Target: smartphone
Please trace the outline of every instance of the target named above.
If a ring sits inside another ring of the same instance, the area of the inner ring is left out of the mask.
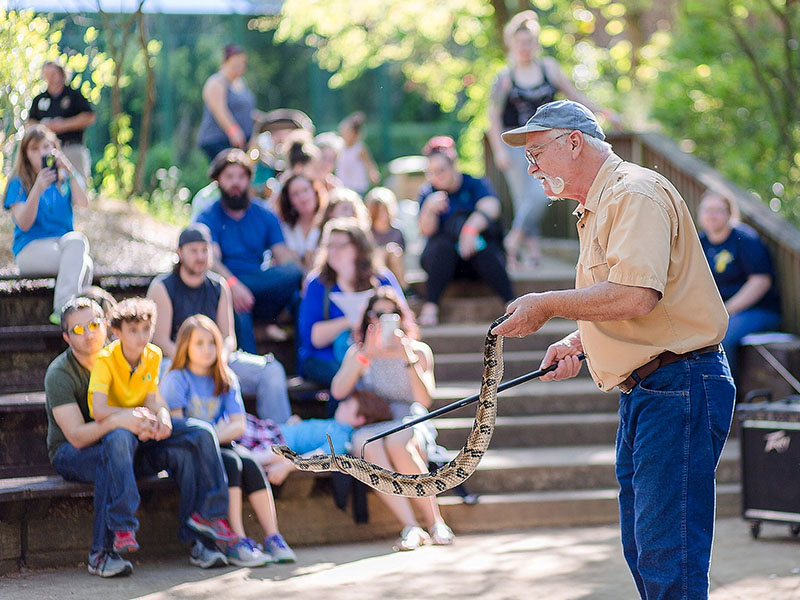
[[[399,315],[395,313],[385,314],[381,315],[379,320],[381,329],[381,342],[384,347],[390,345],[395,336],[394,333],[400,324],[400,319]]]
[[[54,169],[56,165],[55,160],[55,156],[52,154],[46,154],[42,156],[42,168],[46,169],[47,168],[52,168]]]

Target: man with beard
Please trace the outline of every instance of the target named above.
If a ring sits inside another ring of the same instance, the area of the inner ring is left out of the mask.
[[[247,352],[256,354],[256,346],[253,328],[253,316],[273,321],[285,308],[296,301],[302,279],[302,270],[293,260],[293,255],[285,244],[277,216],[260,204],[251,202],[249,190],[252,174],[252,162],[241,149],[228,149],[219,153],[213,160],[209,170],[210,177],[217,181],[221,195],[219,199],[197,216],[197,221],[208,226],[212,235],[215,261],[214,268],[227,282],[231,290],[233,308],[235,312],[236,332],[241,348]]]
[[[212,261],[212,241],[210,231],[204,224],[194,223],[180,233],[177,252],[179,260],[171,273],[161,275],[154,279],[148,290],[147,296],[155,301],[158,315],[153,340],[163,351],[162,372],[166,370],[174,355],[176,347],[175,342],[178,330],[186,318],[196,314],[202,314],[215,321],[222,334],[227,352],[231,352],[227,362],[239,379],[242,393],[256,395],[258,416],[263,419],[270,419],[278,423],[285,423],[291,415],[284,367],[271,355],[261,356],[235,350],[236,340],[230,287],[223,278],[210,270]]]
[[[623,550],[641,598],[707,599],[715,506],[715,470],[730,427],[735,392],[726,358],[719,345],[727,328],[727,313],[710,272],[690,212],[675,187],[660,174],[622,160],[612,150],[590,110],[570,100],[544,104],[524,126],[501,134],[507,145],[525,147],[529,173],[542,181],[547,196],[578,200],[576,214],[580,246],[575,290],[527,294],[508,305],[509,319],[494,329],[495,334],[520,337],[533,333],[554,316],[578,321],[578,330],[548,348],[541,367],[558,364],[557,369],[541,379],[558,380],[576,376],[581,368],[577,355],[584,351],[594,382],[605,392],[617,387],[621,390],[616,460]]]

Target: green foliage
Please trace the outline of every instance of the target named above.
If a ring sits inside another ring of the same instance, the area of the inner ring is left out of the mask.
[[[60,61],[73,76],[71,85],[78,88],[93,102],[98,102],[102,88],[109,85],[114,62],[96,48],[97,29],[90,27],[85,30],[81,40],[82,53],[58,47],[62,37],[62,23],[53,23],[32,11],[0,10],[0,151],[0,188],[5,188],[5,178],[11,169],[11,160],[15,147],[24,134],[24,124],[28,117],[28,109],[32,98],[46,88],[42,78],[42,66],[47,61]]]
[[[505,63],[495,8],[504,0],[420,0],[413,2],[390,0],[343,0],[333,3],[316,0],[285,0],[279,21],[264,19],[262,29],[276,27],[276,41],[302,41],[315,50],[314,58],[321,67],[333,73],[328,83],[338,88],[383,63],[398,63],[408,81],[428,99],[439,105],[444,112],[455,112],[467,125],[461,134],[459,151],[467,171],[481,172],[482,134],[488,127],[487,109],[490,89],[495,74]],[[646,104],[642,90],[656,78],[663,62],[658,56],[669,40],[668,36],[645,24],[654,19],[645,19],[653,9],[650,0],[629,0],[614,2],[607,0],[533,0],[542,24],[541,43],[545,52],[555,57],[575,80],[576,86],[602,104],[624,110],[636,121],[644,120]]]
[[[133,137],[130,115],[122,113],[111,122],[110,131],[111,141],[106,145],[103,156],[96,164],[96,171],[102,193],[110,197],[126,199],[132,195],[135,167],[133,159],[133,149],[130,143]]]
[[[654,117],[663,124],[668,134],[741,185],[751,189],[796,223],[800,223],[800,58],[798,34],[800,30],[800,7],[797,2],[781,2],[773,0],[687,0],[676,26],[673,44],[665,58],[670,66],[661,73],[655,87]]]
[[[174,166],[158,169],[154,175],[157,182],[157,186],[150,195],[148,201],[138,198],[134,200],[134,204],[161,221],[165,221],[181,227],[188,225],[190,212],[188,202],[190,198],[189,189],[181,185],[181,170]]]

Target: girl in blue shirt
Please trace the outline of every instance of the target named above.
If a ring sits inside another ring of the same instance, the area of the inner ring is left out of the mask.
[[[229,521],[233,530],[240,538],[239,542],[225,549],[228,561],[237,566],[260,566],[272,561],[293,562],[296,557],[279,533],[273,497],[263,471],[247,449],[233,442],[245,432],[245,411],[238,383],[222,357],[222,336],[216,324],[205,315],[193,315],[182,324],[177,334],[175,355],[170,369],[161,382],[160,391],[170,408],[173,415],[201,419],[214,425],[221,447],[221,452],[229,483]],[[242,490],[248,494],[248,498],[260,524],[267,536],[264,543],[267,553],[263,552],[245,533],[242,518]]]
[[[60,309],[69,299],[84,292],[91,284],[93,264],[89,254],[88,239],[81,233],[73,230],[73,204],[79,207],[88,207],[85,183],[59,149],[59,142],[54,133],[43,125],[34,125],[27,129],[18,149],[16,162],[4,196],[4,208],[10,211],[14,222],[14,236],[12,251],[21,275],[27,277],[56,276],[54,311],[49,320],[60,324]],[[43,167],[44,162],[51,162],[52,167]]]

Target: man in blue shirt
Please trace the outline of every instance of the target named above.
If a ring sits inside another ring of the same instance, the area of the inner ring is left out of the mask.
[[[248,192],[252,175],[252,162],[242,150],[228,149],[216,156],[210,168],[210,177],[218,182],[221,198],[197,216],[197,221],[209,226],[214,244],[215,270],[226,279],[231,290],[236,323],[236,331],[242,350],[256,354],[256,347],[253,329],[253,316],[271,320],[296,301],[302,279],[302,270],[293,260],[291,252],[285,244],[277,216],[260,204],[252,202]]]

